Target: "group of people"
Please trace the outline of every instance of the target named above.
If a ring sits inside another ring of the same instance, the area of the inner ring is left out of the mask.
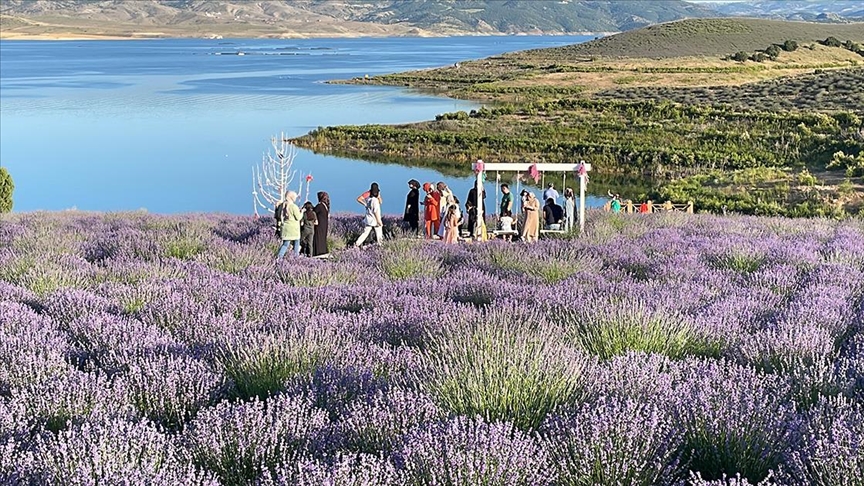
[[[421,184],[413,179],[408,182],[409,190],[406,201],[403,220],[414,235],[419,235],[420,225],[420,207],[423,206],[424,224],[424,234],[427,239],[439,238],[448,243],[456,243],[463,229],[470,237],[474,236],[478,215],[485,218],[485,210],[480,215],[477,206],[477,199],[478,189],[484,202],[486,196],[484,188],[475,186],[468,193],[463,214],[459,200],[445,182],[439,182],[434,185],[428,182],[422,185],[422,189],[425,194],[421,202],[420,197]]]
[[[291,247],[295,256],[303,255],[313,257],[325,255],[329,252],[327,239],[329,231],[330,199],[326,192],[317,192],[318,202],[315,206],[308,200],[300,208],[296,203],[299,194],[289,190],[275,208],[276,234],[282,242],[277,254],[277,261],[282,259]]]
[[[470,239],[476,236],[478,217],[485,221],[486,195],[484,187],[476,184],[470,189],[464,206],[468,218],[464,218],[457,198],[444,182],[438,182],[435,186],[427,182],[421,187],[425,193],[424,201],[420,201],[420,183],[413,179],[408,182],[409,192],[406,201],[403,220],[415,234],[419,234],[420,206],[424,206],[425,238],[431,239],[437,236],[446,243],[455,243],[463,229]],[[543,195],[544,205],[541,209],[540,203],[534,194],[527,190],[522,190],[520,194],[521,201],[520,216],[522,229],[521,233],[515,229],[518,223],[513,214],[513,196],[507,183],[500,186],[502,196],[498,210],[498,231],[509,241],[514,234],[519,234],[524,241],[530,242],[538,240],[541,228],[541,211],[544,229],[552,231],[568,231],[574,226],[576,202],[571,188],[564,189],[564,208],[557,203],[559,196],[553,184],[549,184]],[[483,211],[478,211],[478,193],[482,202]]]
[[[428,239],[439,239],[446,243],[456,243],[463,233],[470,238],[477,236],[478,218],[484,223],[479,226],[485,231],[486,193],[482,185],[475,184],[468,192],[463,211],[459,200],[445,182],[421,184],[413,178],[408,183],[409,190],[406,199],[403,221],[414,235],[420,236],[420,213],[423,206],[424,236]],[[498,232],[508,240],[517,234],[526,242],[538,241],[541,228],[551,231],[566,231],[573,228],[576,204],[572,189],[566,188],[564,192],[564,207],[558,204],[559,194],[551,183],[543,193],[544,206],[531,191],[522,190],[519,217],[514,217],[514,198],[507,183],[500,185],[502,196],[498,210]],[[329,252],[327,239],[329,230],[330,198],[326,192],[317,192],[318,204],[314,205],[307,200],[300,208],[296,202],[298,194],[289,190],[275,208],[276,232],[282,242],[277,255],[277,261],[282,259],[291,247],[294,254],[315,257],[325,255]],[[379,185],[373,182],[369,189],[358,196],[356,201],[364,207],[364,229],[353,245],[359,248],[374,232],[377,243],[383,242],[382,199]],[[477,206],[478,195],[483,202],[481,211]],[[420,195],[421,188],[425,195],[421,201]]]

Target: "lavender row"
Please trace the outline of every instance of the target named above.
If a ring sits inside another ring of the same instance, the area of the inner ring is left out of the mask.
[[[447,246],[402,237],[396,221],[385,222],[392,240],[380,247],[338,250],[330,261],[291,259],[274,266],[271,221],[216,215],[166,217],[143,214],[34,213],[2,217],[0,228],[0,483],[38,484],[534,484],[850,484],[864,475],[864,225],[860,221],[796,220],[673,215],[617,216],[590,214],[588,233],[523,245],[495,242]],[[357,217],[337,216],[331,223],[331,246],[347,248],[363,227]]]

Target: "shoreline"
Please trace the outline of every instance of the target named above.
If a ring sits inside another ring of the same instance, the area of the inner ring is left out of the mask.
[[[521,37],[535,36],[540,37],[591,36],[598,37],[616,34],[613,32],[582,32],[560,33],[520,33],[516,34],[498,33],[453,33],[437,34],[425,32],[414,34],[343,33],[324,33],[316,34],[294,33],[286,33],[248,36],[239,34],[181,35],[160,32],[148,33],[114,34],[78,34],[74,33],[40,34],[24,34],[0,32],[0,41],[78,41],[101,40],[153,40],[186,39],[218,40],[233,39],[267,39],[271,40],[314,39],[392,38],[438,38],[461,37],[504,37],[508,36]]]

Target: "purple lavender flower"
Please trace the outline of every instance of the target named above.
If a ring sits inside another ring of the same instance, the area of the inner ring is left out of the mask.
[[[136,423],[119,420],[113,420],[95,424],[86,422],[69,430],[60,432],[55,436],[41,436],[37,438],[31,458],[21,458],[19,469],[30,467],[20,475],[28,479],[25,483],[44,484],[90,485],[95,484],[169,484],[214,485],[218,484],[211,475],[201,472],[180,457],[172,439],[146,423]]]
[[[409,482],[413,484],[443,485],[468,484],[504,485],[521,484],[544,485],[554,483],[556,479],[554,470],[550,467],[548,455],[538,440],[514,428],[511,424],[498,422],[489,424],[478,418],[457,417],[452,421],[418,427],[408,435],[396,457],[409,477]]]
[[[850,400],[841,396],[822,400],[808,413],[802,435],[802,447],[792,454],[792,478],[803,478],[807,484],[823,486],[845,484],[858,484],[864,476],[864,409],[860,402]]]
[[[668,484],[672,481],[677,470],[683,432],[677,425],[674,415],[654,402],[640,402],[635,400],[610,397],[602,397],[598,401],[587,404],[572,413],[548,419],[541,430],[546,439],[546,447],[561,484],[618,484],[639,485]]]
[[[223,484],[245,484],[252,483],[285,468],[290,468],[326,441],[328,426],[326,413],[315,409],[307,399],[279,395],[263,401],[255,399],[248,402],[221,402],[214,407],[202,410],[190,424],[183,437],[186,453],[196,465],[215,474]]]

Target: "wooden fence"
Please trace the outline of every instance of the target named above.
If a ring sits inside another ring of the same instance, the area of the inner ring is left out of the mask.
[[[630,200],[622,201],[621,208],[621,212],[626,213],[646,213],[669,212],[685,212],[691,214],[694,212],[694,206],[692,200],[685,204],[677,204],[667,201],[662,204],[656,204],[649,200],[643,203],[635,203]],[[611,201],[607,201],[603,209],[608,212],[611,211]]]

